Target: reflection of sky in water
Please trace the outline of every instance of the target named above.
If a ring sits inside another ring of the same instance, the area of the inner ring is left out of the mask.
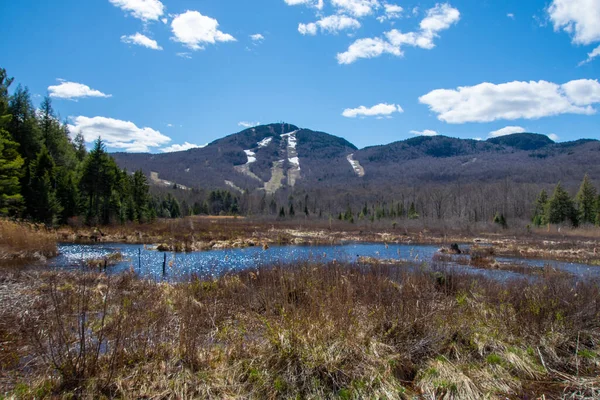
[[[326,261],[355,262],[358,257],[374,257],[384,259],[392,259],[429,262],[440,247],[429,245],[413,245],[391,244],[387,247],[383,244],[358,243],[354,244],[307,246],[274,246],[264,251],[260,246],[241,249],[230,249],[188,253],[163,253],[145,249],[143,245],[121,244],[96,244],[88,245],[64,244],[59,246],[60,255],[50,262],[51,267],[73,269],[81,268],[84,260],[100,259],[119,251],[123,256],[123,261],[109,268],[114,273],[126,271],[132,268],[144,276],[157,279],[161,278],[164,255],[167,254],[167,274],[170,280],[188,276],[192,274],[216,276],[226,272],[270,264],[287,264],[300,261]],[[551,261],[524,259],[498,258],[498,262],[508,262],[540,267],[547,265],[584,277],[600,277],[600,268],[581,264]],[[523,276],[515,272],[484,270],[461,266],[450,266],[463,272],[491,275],[504,279]]]

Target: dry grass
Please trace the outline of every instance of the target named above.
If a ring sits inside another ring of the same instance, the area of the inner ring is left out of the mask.
[[[227,275],[215,280],[199,277],[187,283],[165,284],[139,280],[128,274],[112,278],[94,273],[39,273],[22,292],[30,299],[24,307],[13,307],[0,311],[0,335],[10,354],[4,358],[3,373],[18,377],[3,389],[20,398],[62,397],[183,398],[442,398],[446,399],[515,398],[545,394],[547,398],[585,398],[597,392],[600,369],[600,283],[578,281],[561,276],[544,276],[534,282],[523,281],[500,282],[424,266],[415,266],[413,270],[391,265],[302,264],[291,267],[274,266]]]
[[[33,260],[41,260],[57,255],[57,239],[55,234],[43,226],[29,223],[12,221],[4,219],[0,219],[0,259],[5,263],[29,262]]]

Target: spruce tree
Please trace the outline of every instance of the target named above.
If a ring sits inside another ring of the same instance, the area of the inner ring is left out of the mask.
[[[58,221],[62,208],[56,196],[56,185],[55,164],[46,147],[43,146],[36,160],[32,163],[30,168],[31,172],[30,191],[31,197],[28,203],[27,213],[32,219],[49,225],[53,225]]]
[[[579,214],[579,221],[583,224],[588,223],[592,224],[596,222],[596,210],[597,190],[592,184],[587,174],[586,174],[576,198],[577,206]]]
[[[561,183],[558,183],[552,196],[548,203],[546,217],[548,222],[552,224],[559,224],[569,220],[573,226],[578,226],[578,215],[573,201],[568,193],[562,187]]]
[[[548,204],[548,195],[546,190],[542,190],[538,196],[535,205],[534,213],[532,219],[532,223],[538,227],[547,223],[546,212]]]

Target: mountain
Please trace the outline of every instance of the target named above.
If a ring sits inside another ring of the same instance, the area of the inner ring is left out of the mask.
[[[280,123],[254,127],[219,139],[202,148],[166,154],[144,154],[114,153],[117,164],[131,171],[141,169],[158,185],[181,185],[186,187],[231,188],[238,191],[255,190],[273,193],[285,187],[322,188],[350,188],[354,186],[380,188],[384,186],[438,184],[457,181],[491,183],[508,179],[519,183],[553,184],[560,181],[568,185],[578,183],[585,173],[600,177],[600,142],[592,139],[557,144],[545,135],[529,133],[519,133],[480,141],[439,136],[429,137],[417,137],[384,145],[359,149],[347,140],[327,133],[303,129],[290,124]]]

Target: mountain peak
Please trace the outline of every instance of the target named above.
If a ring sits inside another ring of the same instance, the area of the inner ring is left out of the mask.
[[[537,150],[556,143],[545,135],[533,133],[516,133],[513,134],[502,136],[495,138],[488,139],[487,142],[499,145],[508,146],[517,149],[527,151]]]

